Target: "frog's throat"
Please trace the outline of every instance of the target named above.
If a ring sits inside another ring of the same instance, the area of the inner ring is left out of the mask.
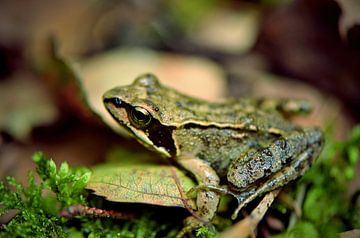
[[[171,157],[170,153],[163,147],[155,145],[149,138],[144,131],[131,128],[129,128],[130,130],[133,134],[136,140],[144,146],[149,149],[157,152],[166,157]]]

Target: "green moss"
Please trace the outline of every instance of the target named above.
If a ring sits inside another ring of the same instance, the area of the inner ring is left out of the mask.
[[[37,153],[33,156],[33,160],[36,164],[36,171],[41,180],[39,183],[36,183],[34,173],[30,172],[28,176],[28,186],[26,187],[20,184],[12,177],[7,177],[5,182],[0,182],[0,216],[5,214],[14,209],[18,212],[7,224],[2,226],[0,230],[0,237],[113,237],[136,238],[156,237],[159,232],[165,233],[164,237],[174,237],[180,227],[172,225],[172,227],[167,223],[160,224],[153,214],[146,212],[141,218],[130,221],[120,221],[109,218],[97,218],[82,216],[76,216],[72,218],[59,217],[59,213],[68,206],[81,204],[86,205],[85,197],[86,193],[84,189],[90,177],[90,171],[85,168],[72,168],[65,162],[61,163],[59,170],[53,161],[48,159],[41,153]]]
[[[40,183],[36,183],[34,174],[31,171],[28,175],[28,187],[25,187],[17,182],[13,177],[6,177],[6,183],[0,181],[0,202],[1,208],[0,215],[4,215],[10,210],[15,209],[17,212],[16,216],[7,224],[2,227],[0,235],[2,237],[65,237],[65,233],[62,219],[56,215],[62,204],[60,203],[51,203],[55,201],[49,197],[45,198],[43,195],[43,191],[48,187],[48,181],[50,178],[55,180],[56,174],[56,167],[52,161],[46,159],[41,153],[36,153],[33,158],[37,165],[38,172],[41,176],[46,174],[50,174],[52,175]],[[62,184],[63,180],[57,178],[56,183]]]

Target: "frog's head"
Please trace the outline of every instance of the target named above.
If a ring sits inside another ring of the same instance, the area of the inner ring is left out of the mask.
[[[147,147],[158,152],[166,157],[170,157],[176,155],[176,147],[171,134],[175,127],[166,121],[173,121],[169,117],[172,113],[168,113],[171,108],[169,101],[172,101],[170,94],[175,94],[172,90],[161,85],[155,76],[151,74],[146,74],[137,78],[131,85],[116,87],[106,92],[103,97],[103,101],[106,108],[112,116],[119,124],[125,128],[141,143]]]

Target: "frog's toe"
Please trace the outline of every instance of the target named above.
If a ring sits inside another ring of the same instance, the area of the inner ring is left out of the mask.
[[[212,190],[209,188],[212,186],[208,185],[204,185],[205,184],[201,185],[198,185],[194,187],[193,187],[185,193],[189,197],[195,197],[197,192],[202,191],[208,191]]]
[[[187,196],[192,197],[190,196],[194,194],[193,193],[201,191],[211,191],[215,192],[219,194],[229,194],[229,191],[226,186],[218,186],[202,184],[203,185],[198,185],[194,187],[193,187],[188,191],[186,193]]]

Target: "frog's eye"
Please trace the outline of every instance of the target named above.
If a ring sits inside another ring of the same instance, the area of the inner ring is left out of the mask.
[[[138,106],[131,108],[130,118],[133,125],[137,127],[142,128],[146,127],[150,122],[152,118],[151,114],[144,108]]]

